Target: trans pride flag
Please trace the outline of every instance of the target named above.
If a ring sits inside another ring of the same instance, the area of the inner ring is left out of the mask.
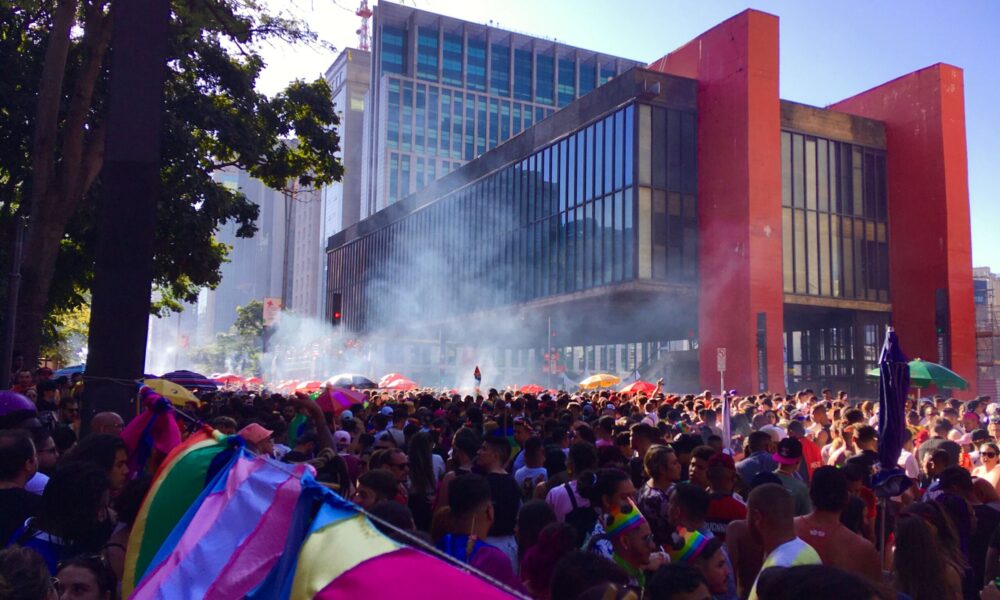
[[[432,555],[401,544],[381,534],[357,507],[314,481],[310,466],[282,464],[264,457],[256,457],[216,432],[200,432],[198,441],[189,440],[166,460],[145,502],[130,539],[123,593],[134,599],[213,598],[289,599],[299,600],[402,596],[411,599],[438,599],[469,595],[487,600],[510,597],[505,591]],[[209,483],[200,485],[194,497],[177,498],[171,485],[185,480],[190,487],[215,471]],[[176,503],[166,503],[166,495],[183,504],[179,516]],[[167,535],[158,538],[165,524],[172,524]],[[161,511],[166,523],[158,523]]]

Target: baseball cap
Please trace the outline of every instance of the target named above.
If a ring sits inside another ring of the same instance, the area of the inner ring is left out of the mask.
[[[802,456],[802,445],[797,438],[785,438],[779,442],[777,450],[772,456],[775,461],[783,465],[795,464]]]
[[[722,452],[718,452],[710,457],[707,463],[707,468],[710,469],[716,466],[720,466],[735,471],[736,467],[733,457]]]
[[[982,429],[977,429],[971,432],[971,438],[974,443],[987,440],[990,438],[989,433]]]
[[[333,434],[334,444],[340,449],[349,445],[351,441],[351,437],[349,433],[341,430],[337,431]]]
[[[238,435],[242,437],[249,442],[254,443],[258,443],[269,438],[273,435],[273,431],[265,428],[261,425],[257,423],[251,423],[239,431]]]
[[[354,417],[353,412],[349,410],[343,410],[340,416],[341,421],[353,421]]]
[[[385,406],[380,410],[380,414],[387,416],[392,416],[394,412],[392,407],[390,406]]]

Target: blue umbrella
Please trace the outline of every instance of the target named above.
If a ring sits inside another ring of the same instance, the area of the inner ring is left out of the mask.
[[[908,360],[900,349],[898,337],[893,328],[887,330],[879,361],[880,380],[879,395],[879,423],[878,454],[882,469],[889,470],[896,467],[903,445],[903,432],[905,428],[905,404],[910,384]]]

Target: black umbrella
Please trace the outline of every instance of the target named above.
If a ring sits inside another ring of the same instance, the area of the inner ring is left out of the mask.
[[[374,389],[378,387],[376,383],[363,375],[350,373],[342,373],[331,377],[323,384],[330,387],[362,389]]]
[[[218,389],[219,384],[203,375],[189,370],[178,370],[163,375],[161,378],[169,380],[193,391],[214,391]]]

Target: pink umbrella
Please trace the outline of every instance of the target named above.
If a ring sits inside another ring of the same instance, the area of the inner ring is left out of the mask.
[[[317,405],[325,412],[338,413],[346,409],[355,404],[364,404],[365,400],[364,393],[344,388],[326,388],[319,396],[316,400]]]

